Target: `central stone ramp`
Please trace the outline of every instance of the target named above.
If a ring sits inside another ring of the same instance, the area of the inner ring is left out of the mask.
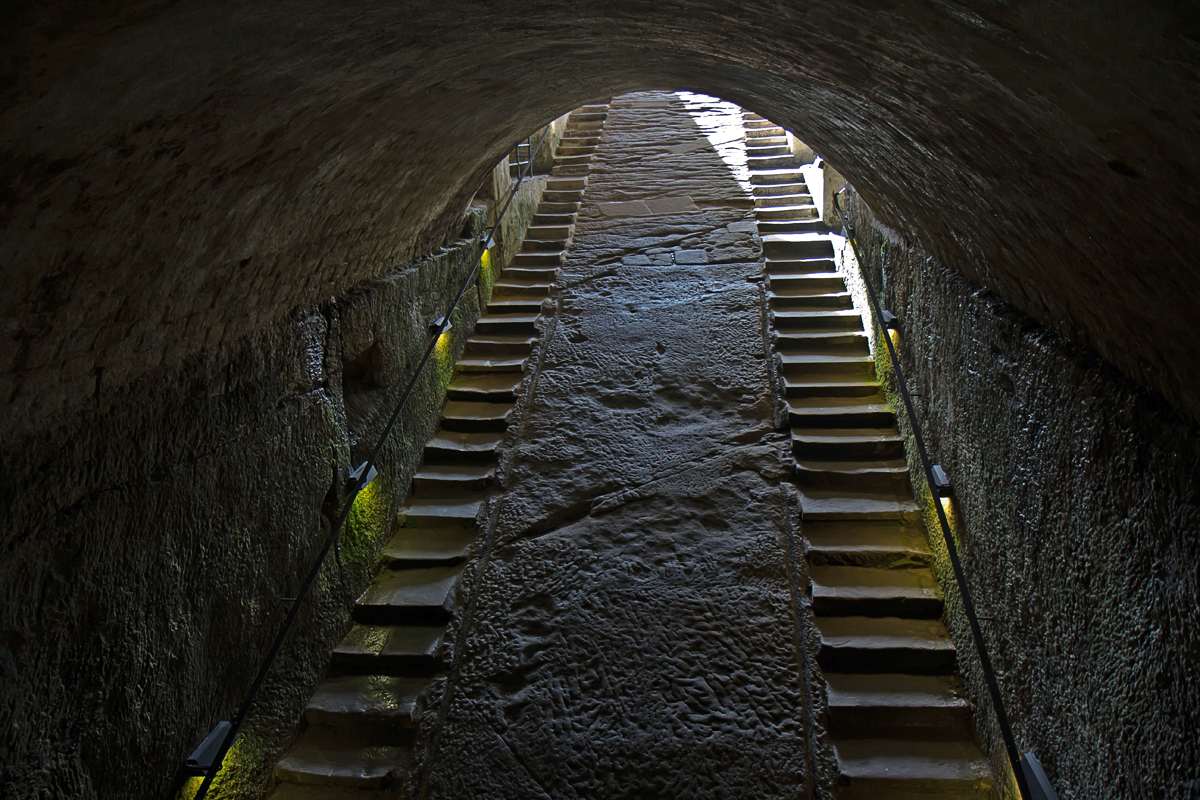
[[[809,744],[786,531],[794,503],[788,439],[774,430],[762,277],[738,107],[686,94],[645,93],[613,99],[592,160],[574,235],[543,325],[542,345],[522,386],[524,414],[506,446],[512,469],[505,492],[489,500],[491,553],[467,563],[462,584],[474,611],[455,632],[456,667],[444,693],[438,730],[422,753],[424,798],[522,800],[529,798],[799,798],[807,794]]]

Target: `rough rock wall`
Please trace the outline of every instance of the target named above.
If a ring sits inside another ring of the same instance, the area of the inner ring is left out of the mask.
[[[477,242],[494,205],[476,204],[448,233],[448,247],[222,348],[207,349],[180,366],[162,366],[60,427],[2,445],[0,595],[0,793],[7,797],[164,797],[176,788],[184,758],[218,719],[228,718],[243,696],[293,597],[322,543],[348,471],[366,458],[423,352],[430,321],[440,316],[478,255]],[[348,608],[368,579],[426,441],[436,423],[454,361],[479,312],[479,292],[469,289],[454,318],[453,353],[436,352],[379,462],[380,477],[359,496],[337,558],[330,559],[263,693],[245,738],[232,755],[226,790],[253,796],[288,737],[346,625]],[[502,252],[522,237],[544,182],[525,185],[505,226]]]
[[[967,573],[1020,747],[1034,751],[1046,767],[1060,798],[1195,797],[1200,791],[1200,607],[1200,427],[1172,410],[1162,397],[1134,385],[1093,353],[1074,346],[881,226],[853,193],[852,205],[866,271],[902,324],[900,352],[933,459],[943,464],[956,490],[953,514]],[[965,620],[949,602],[958,651],[971,682],[982,731],[998,755],[1000,748]],[[954,584],[944,558],[940,564],[943,587]],[[935,521],[930,525],[935,549],[942,551]]]

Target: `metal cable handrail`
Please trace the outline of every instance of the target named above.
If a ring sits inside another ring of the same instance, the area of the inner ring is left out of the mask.
[[[301,605],[308,595],[330,551],[337,541],[355,500],[367,483],[381,451],[397,422],[442,333],[450,326],[450,318],[466,291],[478,274],[482,260],[524,180],[533,175],[533,161],[550,131],[548,126],[529,153],[527,162],[528,172],[522,168],[491,228],[483,239],[484,246],[447,310],[431,329],[433,334],[415,371],[368,459],[351,474],[348,497],[303,585],[293,601],[283,625],[276,637],[245,699],[231,722],[219,722],[189,759],[190,763],[203,751],[211,751],[211,759],[206,752],[201,763],[195,765],[189,764],[189,769],[194,775],[203,774],[204,778],[192,800],[203,800],[246,718],[267,675],[298,615]],[[219,738],[220,744],[214,751],[210,750]]]
[[[910,397],[906,379],[898,355],[885,326],[884,339],[892,364],[900,396],[904,404],[927,483],[935,497],[934,505],[964,611],[967,617],[985,681],[990,695],[1003,741],[1021,797],[1025,800],[1038,800],[1057,797],[1045,777],[1040,764],[1032,752],[1021,756],[1005,709],[998,681],[984,641],[981,627],[946,513],[937,495],[940,486],[948,493],[949,484],[941,467],[931,461]],[[882,308],[877,294],[863,266],[853,228],[836,195],[831,200],[841,222],[843,235],[851,244],[875,318],[883,324],[891,315]],[[1032,795],[1029,777],[1033,778],[1037,793]]]

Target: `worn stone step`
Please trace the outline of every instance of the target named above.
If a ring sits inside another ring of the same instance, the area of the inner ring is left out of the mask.
[[[783,221],[759,221],[758,226],[760,236],[792,234],[827,235],[832,231],[823,221],[817,218],[812,219]]]
[[[868,355],[839,355],[783,353],[781,357],[783,374],[789,378],[803,379],[811,383],[824,382],[839,382],[847,380],[875,380],[874,360]]]
[[[544,215],[564,216],[568,215],[572,218],[566,222],[551,223],[554,224],[574,224],[574,216],[578,209],[579,205],[578,199],[570,201],[554,201],[546,196],[544,192],[543,198],[537,209],[537,214]]]
[[[521,372],[525,361],[525,357],[520,355],[511,357],[463,357],[456,364],[456,368],[461,372]]]
[[[553,285],[553,281],[531,281],[517,280],[501,277],[493,286],[493,295],[508,299],[524,297],[537,298],[540,305],[540,299],[548,296]]]
[[[816,614],[826,616],[895,617],[909,619],[940,619],[943,609],[942,597],[936,581],[928,569],[919,567],[891,569],[841,566],[811,566],[810,572],[813,594],[813,609]]]
[[[952,674],[956,664],[955,648],[941,620],[929,619],[905,619],[894,617],[818,616],[814,619],[821,638],[819,662],[823,672],[865,673]]]
[[[581,199],[582,192],[575,190],[550,190],[548,189],[543,191],[542,198],[542,206],[548,203],[557,204],[568,204],[576,209]]]
[[[573,225],[575,221],[575,215],[572,213],[551,212],[542,213],[539,206],[539,211],[533,215],[531,220],[532,224],[542,226],[566,226]]]
[[[779,331],[824,331],[853,332],[864,330],[861,316],[852,310],[806,311],[781,311],[772,313],[773,326]]]
[[[914,566],[929,566],[932,560],[923,529],[918,525],[913,525],[897,520],[824,520],[805,518],[802,533],[809,542],[808,561],[814,566],[843,566],[895,568]]]
[[[925,741],[958,739],[970,741],[972,734],[970,723],[970,706],[960,679],[957,675],[938,676],[897,674],[891,673],[870,675],[826,673],[829,730],[833,738],[894,738]]]
[[[425,444],[423,456],[424,463],[430,464],[491,463],[495,461],[498,449],[503,439],[503,432],[459,432],[442,430]]]
[[[516,401],[516,390],[522,378],[522,373],[459,373],[449,385],[447,392],[448,399],[472,402],[510,403]]]
[[[514,265],[504,270],[504,279],[507,281],[527,283],[551,283],[555,280],[557,272],[557,265],[551,266],[531,267]]]
[[[340,787],[293,783],[289,781],[277,781],[274,789],[269,796],[269,800],[389,800],[393,790],[387,788],[380,790],[370,788]]]
[[[327,678],[319,687],[305,707],[304,716],[308,725],[339,729],[349,732],[351,736],[368,731],[384,732],[406,744],[411,743],[414,724],[413,715],[418,695],[427,688],[430,682],[428,678],[381,675],[335,675]]]
[[[838,273],[836,263],[830,258],[775,259],[769,257],[765,262],[765,270],[771,278],[793,275],[800,275],[818,273]]]
[[[757,115],[752,117],[743,113],[743,125],[747,130],[769,128],[777,128],[778,126],[762,117]]]
[[[538,315],[541,310],[542,298],[525,295],[511,295],[503,294],[494,288],[492,300],[487,305],[487,315],[526,314]],[[527,339],[535,342],[535,336],[517,334],[505,335],[494,334],[482,338],[492,339],[510,337]]]
[[[848,290],[841,274],[837,272],[807,272],[799,274],[782,274],[768,273],[768,287],[770,291],[779,292],[786,290],[813,293],[844,292]]]
[[[913,800],[936,797],[956,800],[992,798],[994,780],[986,760],[977,747],[969,741],[914,741],[895,739],[847,739],[834,742],[838,765],[839,800]]]
[[[786,132],[781,127],[774,125],[769,125],[762,127],[747,128],[745,132],[745,137],[747,141],[752,141],[762,138],[777,138],[785,135]]]
[[[782,144],[774,141],[764,144],[746,145],[746,152],[748,157],[794,156],[786,145],[786,139]],[[761,141],[756,138],[756,142]]]
[[[489,357],[517,357],[526,358],[532,352],[533,344],[538,340],[533,336],[517,334],[513,335],[472,336],[465,344],[464,352],[475,355]],[[512,313],[512,309],[500,309],[492,310],[490,303],[488,313]],[[529,310],[527,306],[519,310],[524,312]],[[536,303],[532,313],[537,313]]]
[[[769,308],[773,311],[812,311],[835,310],[853,310],[853,297],[847,292],[812,294],[801,292],[790,292],[785,290],[778,293],[772,292],[768,298]]]
[[[347,738],[343,731],[310,728],[302,734],[294,747],[275,764],[275,775],[278,781],[341,788],[378,789],[392,784],[403,770],[409,754],[407,746],[399,744],[375,744],[361,742],[362,737]]]
[[[522,243],[520,253],[525,254],[533,253],[540,254],[554,253],[560,256],[564,251],[564,240],[549,240],[525,239]]]
[[[481,463],[434,464],[423,465],[413,476],[413,495],[425,497],[449,494],[460,494],[470,491],[484,492],[491,485],[495,467],[494,463],[485,462]]]
[[[892,492],[871,492],[847,490],[832,491],[816,487],[799,487],[803,520],[805,525],[811,522],[879,520],[901,521],[907,524],[919,524],[921,510],[910,495],[903,495]]]
[[[751,191],[754,198],[761,198],[766,199],[777,195],[811,194],[805,182],[801,181],[799,182],[783,183],[776,183],[757,185],[752,186]]]
[[[387,625],[355,624],[333,653],[333,666],[342,674],[354,671],[370,674],[403,675],[430,675],[441,666],[439,647],[446,628],[440,625]]]
[[[777,206],[757,206],[755,212],[759,224],[765,223],[784,222],[790,223],[803,222],[812,222],[818,220],[819,216],[815,205],[793,204]],[[767,200],[776,198],[763,198]]]
[[[443,409],[440,422],[442,430],[464,433],[483,432],[501,432],[506,428],[508,415],[513,407],[511,403],[506,403],[448,400]]]
[[[767,134],[765,135],[759,135],[746,139],[746,145],[748,150],[753,147],[759,146],[763,147],[770,146],[778,146],[789,147],[787,135],[773,135]]]
[[[599,142],[599,135],[584,133],[575,135],[565,132],[563,137],[560,140],[560,144],[580,146],[590,145],[595,147]]]
[[[806,192],[793,194],[775,194],[767,196],[756,196],[753,200],[757,216],[765,210],[779,210],[789,208],[810,208],[815,215],[816,211],[812,196]],[[760,220],[765,218],[759,216]]]
[[[863,398],[876,395],[882,390],[878,380],[815,380],[784,375],[786,397],[790,399],[806,399],[813,398],[830,399]]]
[[[535,322],[538,316],[531,314],[497,314],[482,316],[477,320],[475,330],[477,335],[516,334],[536,335]]]
[[[856,331],[840,332],[785,331],[777,333],[776,346],[779,353],[794,354],[816,354],[869,356],[868,340],[865,333]],[[824,295],[816,297],[804,296],[792,299],[797,305],[801,300],[821,303],[828,300],[831,306],[836,307],[835,302],[846,295]]]
[[[764,255],[770,259],[790,260],[806,258],[831,258],[835,255],[830,237],[820,235],[800,234],[772,234],[762,236],[762,244]]]
[[[750,171],[750,183],[754,186],[762,186],[776,184],[805,184],[805,177],[803,171],[798,168],[785,168],[783,169],[775,169]]]
[[[799,164],[800,163],[792,153],[786,152],[781,154],[765,155],[751,155],[748,148],[747,166],[751,169],[757,170],[768,169],[783,168]]]
[[[863,491],[892,491],[898,493],[911,491],[907,462],[901,458],[889,459],[837,460],[819,459],[808,456],[794,456],[795,466],[795,480],[803,485],[833,489],[847,489]]]
[[[904,459],[903,439],[895,428],[793,428],[791,433],[793,454],[798,458],[833,458],[840,457],[858,459],[882,458],[889,459]]]
[[[561,249],[553,252],[519,252],[515,254],[509,266],[504,273],[506,278],[512,279],[509,274],[515,269],[526,268],[547,268],[556,269],[561,264],[563,251]]]
[[[575,166],[582,166],[586,167],[589,163],[595,148],[589,148],[584,152],[579,152],[573,151],[556,155],[555,162],[556,167]],[[581,151],[585,149],[580,148]]]
[[[812,398],[789,400],[789,420],[793,428],[895,428],[895,418],[890,408],[886,404],[883,397],[879,395],[871,398]]]
[[[383,562],[393,567],[417,566],[435,564],[454,564],[462,561],[476,534],[474,528],[427,528],[399,527],[384,547],[382,553]]]
[[[400,512],[403,519],[402,525],[409,527],[469,527],[473,525],[482,498],[482,494],[464,494],[457,496],[432,496],[428,498],[410,498],[409,505]]]
[[[549,177],[547,181],[545,189],[557,191],[571,190],[576,191],[581,191],[585,189],[586,185],[586,178],[578,178],[574,177],[568,178],[563,178]]]
[[[454,587],[462,565],[448,565],[411,568],[386,567],[379,572],[356,602],[352,612],[356,622],[385,625],[410,625],[443,624],[449,620]]]

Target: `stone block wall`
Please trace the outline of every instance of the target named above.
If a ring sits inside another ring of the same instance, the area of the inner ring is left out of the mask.
[[[1194,602],[1200,591],[1200,427],[1154,392],[1135,385],[1093,352],[1074,346],[902,239],[875,220],[860,198],[848,191],[867,273],[901,323],[900,353],[932,457],[943,465],[955,488],[952,517],[970,584],[1020,748],[1037,753],[1061,798],[1190,797],[1200,792],[1196,730],[1200,730],[1200,611]],[[1002,777],[1002,749],[933,515],[928,514],[932,543],[938,554],[952,630],[976,708],[980,732]],[[877,335],[877,358],[887,376],[886,349]],[[921,471],[910,446],[910,466],[915,479]],[[902,431],[909,435],[908,422],[897,404]]]
[[[183,759],[218,720],[232,717],[335,519],[349,471],[367,457],[424,352],[430,323],[441,315],[477,259],[480,235],[496,213],[495,192],[484,191],[434,253],[400,267],[378,266],[382,275],[314,307],[300,308],[228,346],[195,352],[179,367],[160,367],[32,437],[4,442],[0,470],[3,557],[0,568],[0,782],[6,797],[169,797],[181,787]],[[331,650],[347,629],[350,606],[369,579],[429,436],[434,432],[454,362],[473,327],[494,273],[476,289],[468,289],[455,314],[451,352],[436,349],[378,463],[379,477],[359,496],[337,553],[329,558],[232,754],[215,796],[259,796],[270,781],[270,767],[294,734],[301,709],[327,667]],[[524,185],[500,233],[490,272],[518,245],[539,198],[544,179]],[[497,166],[498,188],[508,188],[506,161]]]

